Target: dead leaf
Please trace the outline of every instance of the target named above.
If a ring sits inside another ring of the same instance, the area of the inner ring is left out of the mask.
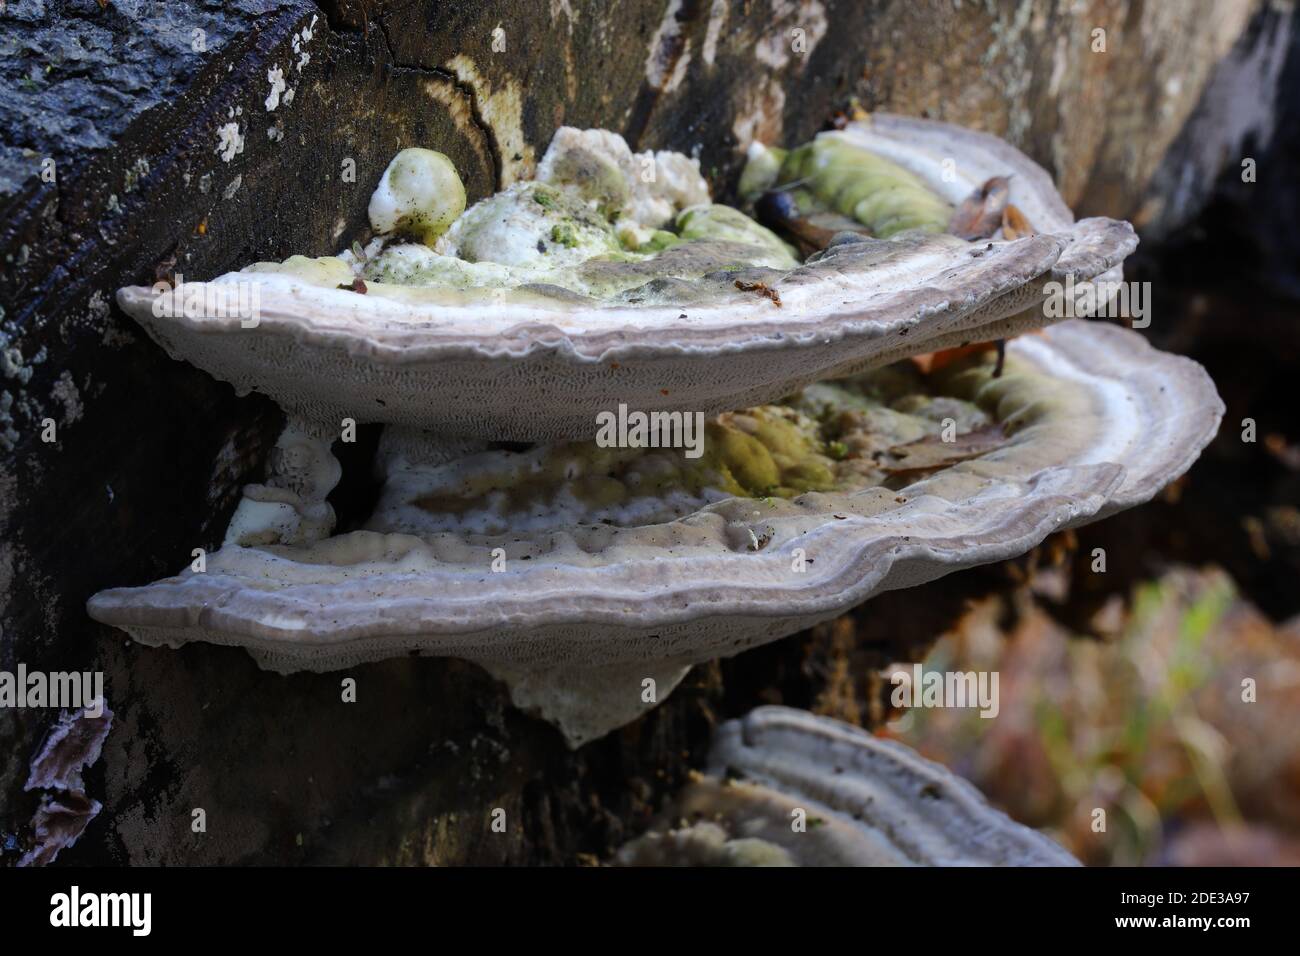
[[[847,231],[869,236],[871,232],[858,221],[833,213],[805,217],[801,215],[791,193],[780,190],[770,190],[762,195],[755,204],[755,215],[761,223],[784,237],[796,246],[801,256],[805,258],[826,248],[837,233]]]
[[[1002,218],[1002,230],[1004,239],[1011,240],[1033,236],[1036,232],[1022,211],[1013,204],[1008,203],[1003,211]]]
[[[891,476],[913,476],[947,467],[953,464],[979,457],[1004,445],[1006,438],[999,424],[991,424],[956,436],[952,442],[945,442],[938,436],[927,436],[916,441],[892,447],[888,454],[897,461],[882,466],[884,471]]]
[[[1002,226],[1003,214],[1009,198],[1009,181],[1007,177],[997,176],[991,178],[964,200],[955,212],[949,224],[949,233],[970,241],[990,238]]]
[[[968,356],[994,350],[997,344],[991,341],[964,345],[909,357],[925,375],[945,367],[958,359]]]

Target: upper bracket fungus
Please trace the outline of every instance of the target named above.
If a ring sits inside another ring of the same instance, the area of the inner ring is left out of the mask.
[[[717,728],[706,775],[697,776],[676,799],[667,828],[653,830],[620,849],[617,861],[625,865],[978,866],[1078,866],[1078,861],[1050,839],[993,809],[971,784],[897,742],[880,739],[852,725],[783,707],[765,706]]]
[[[189,361],[244,391],[263,391],[300,419],[336,426],[343,416],[489,440],[534,441],[588,438],[596,415],[634,396],[644,410],[720,412],[772,401],[816,380],[841,377],[906,356],[971,341],[988,341],[1044,324],[1044,283],[1053,278],[1084,283],[1116,269],[1137,243],[1129,224],[1106,219],[1073,220],[1042,168],[1001,141],[940,123],[878,116],[816,139],[789,171],[788,196],[828,197],[834,208],[862,212],[846,231],[819,227],[827,240],[811,254],[733,208],[712,204],[696,161],[668,152],[634,154],[616,133],[558,130],[534,181],[519,182],[461,212],[464,190],[446,158],[429,150],[403,150],[384,173],[369,208],[373,228],[387,235],[333,257],[258,264],[205,283],[122,289],[117,299],[173,357]],[[938,228],[943,215],[990,175],[1006,178],[1000,194],[1033,228],[1007,226],[974,243]]]

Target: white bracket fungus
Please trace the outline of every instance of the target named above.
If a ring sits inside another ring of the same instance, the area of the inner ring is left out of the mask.
[[[245,547],[276,544],[305,544],[328,537],[335,525],[335,515],[326,498],[341,478],[341,467],[330,449],[331,437],[312,425],[290,420],[271,452],[266,483],[246,485],[239,505],[227,529],[225,544]]]
[[[540,166],[556,189],[583,197],[594,216],[613,216],[609,244],[587,246],[590,259],[573,266],[573,243],[590,241],[560,218],[537,241],[566,264],[550,269],[462,259],[420,246],[389,246],[383,254],[384,274],[366,279],[364,295],[351,284],[358,264],[350,257],[266,263],[185,290],[212,306],[199,315],[185,313],[178,290],[122,289],[117,300],[173,357],[194,363],[244,393],[257,389],[304,418],[333,423],[345,416],[491,440],[538,441],[589,437],[597,414],[633,397],[652,410],[721,411],[771,401],[810,383],[967,341],[987,341],[1048,323],[1041,307],[1050,280],[1084,283],[1117,269],[1137,243],[1129,224],[1101,218],[1075,222],[1042,169],[1000,140],[940,123],[880,116],[840,133],[884,152],[950,203],[986,174],[1009,176],[1011,198],[1039,232],[1022,238],[972,243],[947,235],[908,233],[886,240],[847,236],[800,266],[757,265],[755,248],[728,241],[671,243],[656,252],[618,251],[620,222],[652,237],[661,217],[709,201],[691,161],[655,154],[646,183],[638,160],[614,133],[561,130]],[[406,203],[424,208],[448,190],[390,194],[382,183],[371,208],[377,227],[396,227]],[[239,297],[256,283],[261,310],[255,335],[240,320]],[[545,188],[521,182],[512,197],[535,197],[534,220],[545,211]],[[943,160],[957,156],[953,182]],[[769,299],[748,290],[762,287],[778,293]],[[444,169],[427,182],[455,178]]]
[[[475,660],[509,683],[516,702],[556,723],[573,746],[597,737],[649,708],[639,697],[642,678],[655,677],[661,701],[689,665],[787,636],[885,591],[919,584],[955,570],[1022,554],[1053,532],[1147,500],[1186,469],[1214,433],[1223,408],[1206,374],[1195,362],[1154,351],[1136,332],[1072,320],[1010,344],[1004,376],[993,379],[988,362],[953,371],[948,385],[999,421],[1009,437],[997,450],[943,468],[902,487],[812,491],[786,499],[725,498],[674,519],[613,526],[570,518],[493,535],[463,530],[411,530],[397,506],[381,508],[369,529],[292,547],[223,547],[199,574],[189,571],[148,586],[104,591],[90,601],[91,615],[153,645],[201,640],[246,647],[264,667],[282,671],[334,669],[414,652]],[[485,453],[468,446],[463,457],[443,449],[424,464],[465,471]],[[389,458],[400,464],[418,459],[420,445],[408,432]],[[813,559],[801,574],[791,571],[796,548]],[[429,485],[434,517],[448,507]],[[505,552],[502,570],[492,570],[495,549]]]
[[[264,485],[249,486],[223,545],[201,571],[93,596],[89,613],[150,645],[202,640],[245,647],[266,668],[326,670],[412,653],[471,659],[506,681],[516,703],[553,721],[574,747],[625,723],[664,698],[691,665],[789,635],[886,591],[1025,552],[1051,532],[1145,500],[1184,471],[1213,434],[1223,407],[1200,366],[1153,350],[1135,333],[1072,321],[1011,343],[1004,372],[980,356],[925,378],[929,392],[886,402],[865,379],[823,386],[920,353],[1009,337],[1052,321],[1042,308],[1050,280],[1090,283],[1113,275],[1137,241],[1127,222],[1073,218],[1040,168],[1000,140],[934,122],[878,116],[765,164],[750,181],[793,173],[818,194],[892,238],[839,233],[801,265],[781,238],[736,210],[712,205],[695,161],[667,153],[633,155],[621,138],[603,131],[559,130],[534,181],[517,183],[468,209],[451,163],[431,150],[403,150],[386,171],[369,210],[377,231],[413,233],[427,244],[378,239],[358,254],[263,264],[182,290],[121,289],[118,300],[168,350],[236,386],[274,396],[291,416]],[[340,478],[328,435],[344,418],[387,425],[379,456],[387,485],[363,529],[335,536],[327,495]],[[601,415],[629,402],[643,412],[713,415],[700,456],[592,445]],[[937,231],[967,197],[1000,176],[1018,215],[979,243]],[[963,450],[936,450],[941,416],[962,418]],[[816,181],[829,142],[836,187]],[[523,450],[491,447],[499,440],[557,442]],[[825,434],[826,422],[847,422],[843,436]]]
[[[1048,837],[1014,821],[991,806],[971,784],[898,742],[880,739],[850,724],[783,707],[765,706],[718,727],[705,776],[698,777],[676,798],[671,821],[684,821],[683,826],[654,830],[621,848],[617,860],[625,865],[980,866],[1077,866],[1079,862]]]

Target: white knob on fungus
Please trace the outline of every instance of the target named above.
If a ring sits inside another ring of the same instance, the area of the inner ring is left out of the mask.
[[[422,148],[408,148],[400,151],[389,164],[370,200],[368,214],[372,228],[379,234],[402,232],[427,245],[432,245],[466,209],[466,195],[464,187],[451,160],[440,152]]]

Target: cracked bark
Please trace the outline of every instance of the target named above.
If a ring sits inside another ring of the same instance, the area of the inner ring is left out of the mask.
[[[485,120],[478,102],[477,93],[471,85],[460,78],[454,71],[422,64],[401,61],[396,55],[384,21],[380,20],[379,25],[389,57],[391,69],[395,71],[408,71],[444,81],[464,97],[468,105],[469,113],[474,125],[482,134],[487,152],[492,158],[493,176],[493,192],[502,188],[502,157],[495,133],[490,124]]]

